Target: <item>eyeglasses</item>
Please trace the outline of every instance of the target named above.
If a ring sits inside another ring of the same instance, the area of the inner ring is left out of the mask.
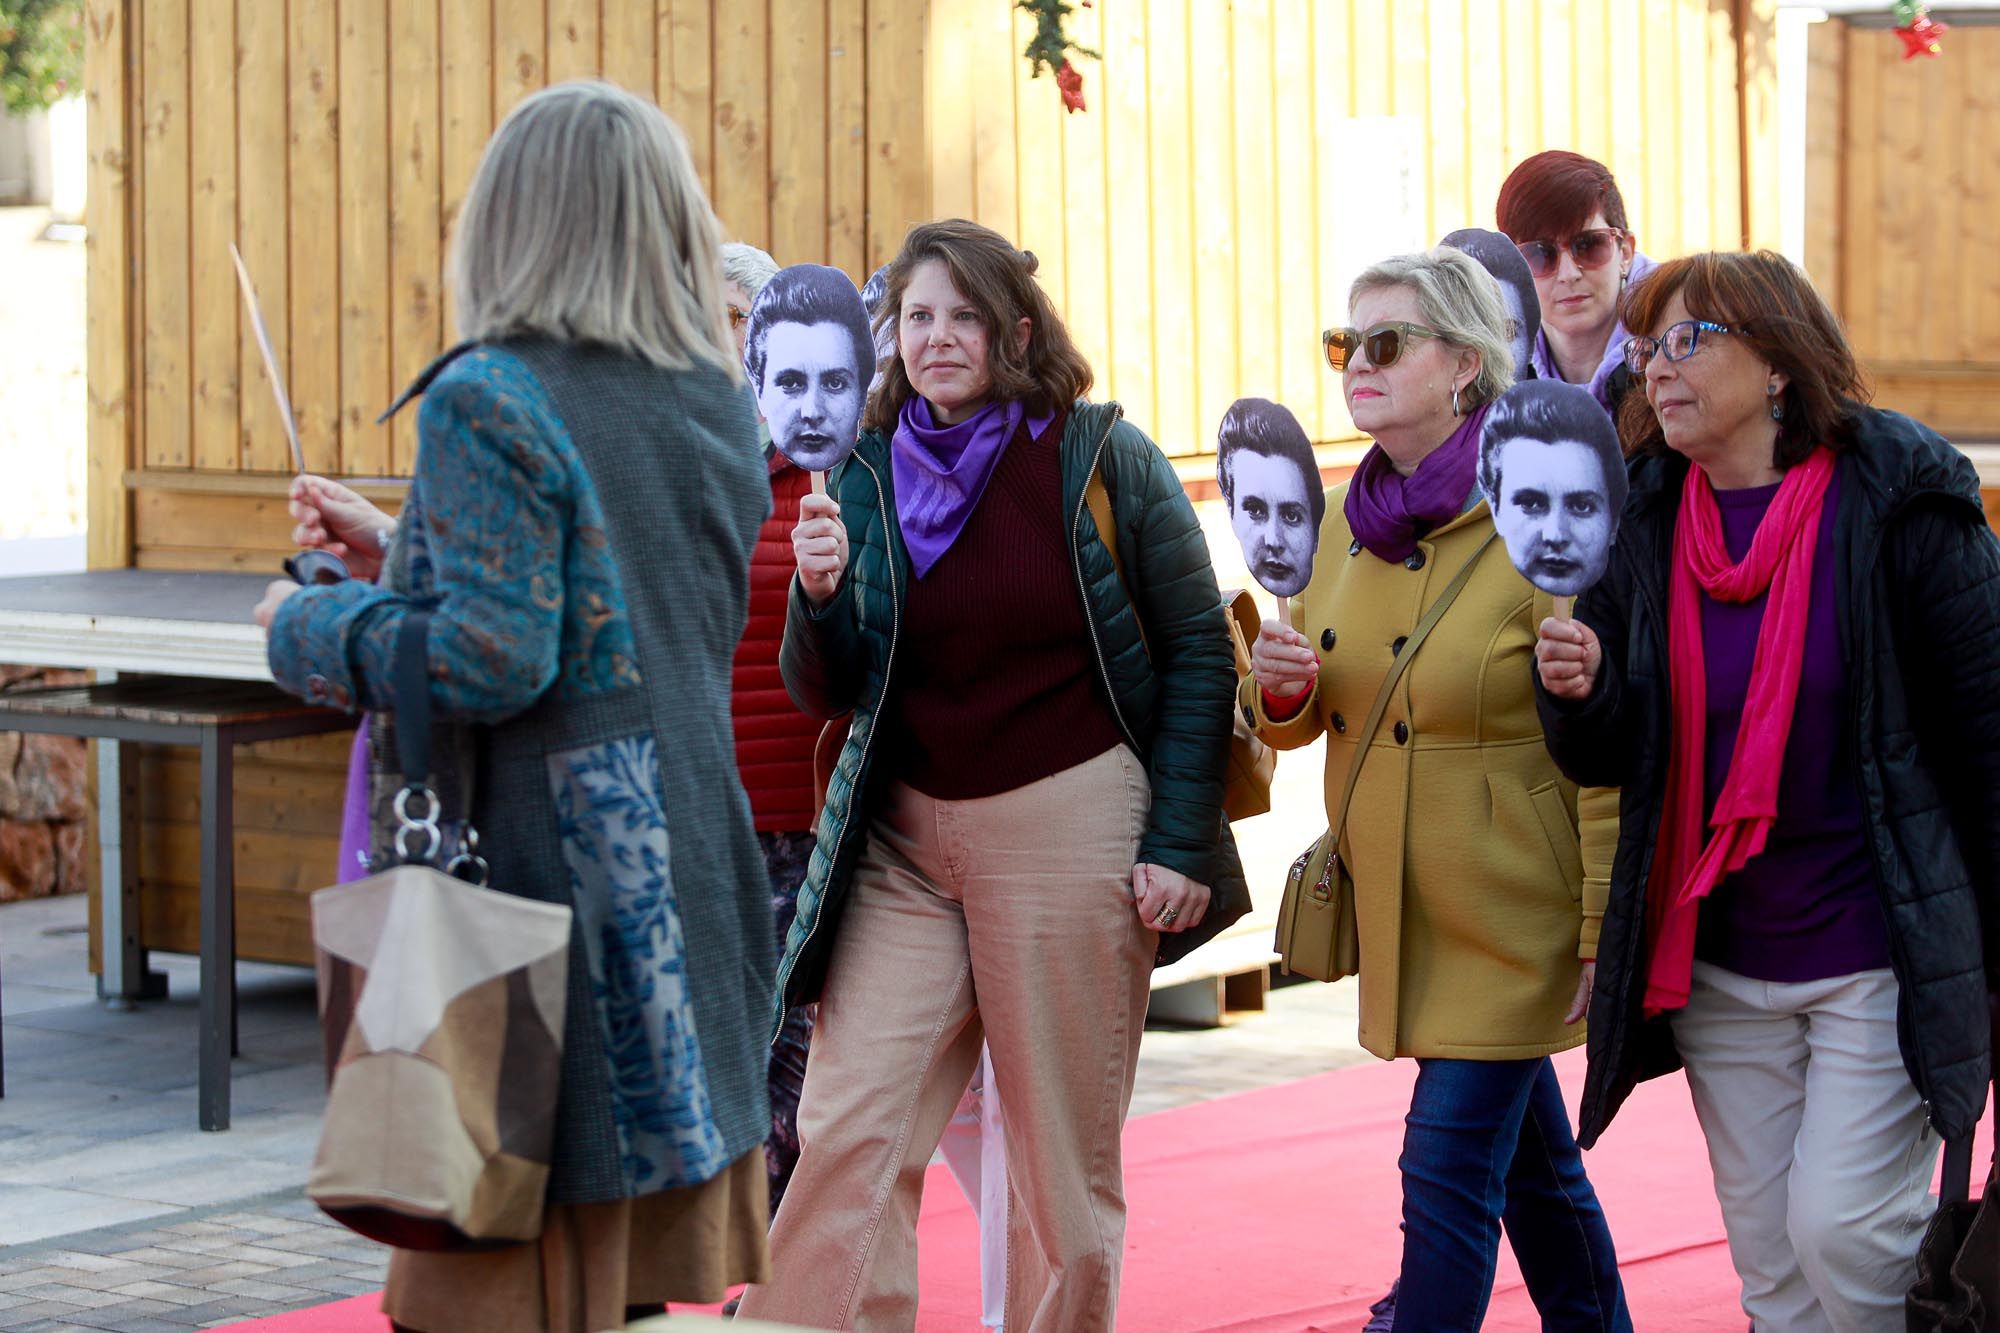
[[[1622,242],[1627,234],[1623,229],[1607,227],[1580,231],[1563,244],[1546,241],[1531,241],[1517,246],[1535,278],[1544,278],[1555,272],[1565,248],[1571,254],[1580,270],[1589,271],[1605,267],[1619,254]]]
[[[1655,353],[1664,353],[1668,362],[1680,362],[1698,351],[1703,334],[1743,334],[1748,330],[1726,326],[1711,321],[1690,319],[1670,326],[1662,337],[1636,336],[1628,338],[1624,346],[1624,363],[1635,376],[1643,375]]]
[[[751,313],[731,303],[727,308],[730,324],[733,329],[741,326],[747,322]]]
[[[1390,367],[1399,360],[1412,338],[1436,338],[1442,336],[1434,330],[1405,321],[1394,321],[1375,325],[1363,332],[1350,327],[1326,329],[1322,334],[1323,349],[1328,364],[1334,371],[1345,371],[1357,348],[1365,351],[1368,362],[1378,369]]]

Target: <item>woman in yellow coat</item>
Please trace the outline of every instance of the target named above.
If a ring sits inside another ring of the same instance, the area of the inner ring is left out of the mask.
[[[1310,585],[1291,605],[1294,625],[1265,624],[1240,698],[1266,742],[1287,750],[1327,736],[1326,800],[1332,820],[1351,765],[1366,753],[1340,851],[1354,878],[1360,946],[1360,1040],[1375,1055],[1420,1062],[1402,1155],[1405,1243],[1395,1327],[1433,1332],[1479,1328],[1490,1296],[1502,1220],[1547,1329],[1630,1330],[1610,1234],[1584,1169],[1548,1055],[1581,1044],[1605,877],[1585,876],[1578,829],[1592,822],[1592,847],[1615,838],[1616,794],[1583,793],[1561,776],[1545,750],[1532,691],[1536,626],[1553,608],[1512,566],[1475,481],[1478,433],[1491,401],[1512,379],[1505,315],[1493,280],[1464,253],[1441,249],[1388,260],[1365,271],[1350,289],[1350,327],[1325,334],[1328,361],[1342,372],[1351,419],[1375,440],[1352,482],[1330,492]],[[1390,665],[1429,606],[1468,564],[1470,579],[1403,673],[1374,737],[1360,735]]]

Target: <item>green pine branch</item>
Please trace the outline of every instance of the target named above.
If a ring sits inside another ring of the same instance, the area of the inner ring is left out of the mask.
[[[1031,68],[1031,77],[1039,78],[1045,70],[1053,75],[1068,61],[1071,53],[1092,59],[1101,59],[1100,53],[1069,40],[1064,23],[1075,7],[1066,0],[1017,0],[1017,8],[1036,17],[1036,30],[1023,53]]]

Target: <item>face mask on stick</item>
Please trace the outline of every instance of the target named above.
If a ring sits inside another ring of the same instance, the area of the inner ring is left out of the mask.
[[[1517,383],[1534,377],[1532,354],[1541,326],[1541,310],[1532,272],[1514,242],[1500,232],[1471,228],[1455,231],[1444,237],[1440,244],[1462,251],[1477,262],[1494,278],[1509,319],[1509,345],[1514,361],[1514,379]]]
[[[812,473],[814,491],[824,491],[824,474],[848,457],[857,441],[862,409],[876,362],[862,295],[843,271],[822,265],[797,265],[781,270],[766,285],[752,306],[745,343],[745,368],[760,411],[769,426],[775,447],[786,459]]]
[[[1620,447],[1609,417],[1588,390],[1557,381],[1537,380],[1514,385],[1498,399],[1483,425],[1477,474],[1498,531],[1516,569],[1536,587],[1555,596],[1558,618],[1567,620],[1575,598],[1603,576],[1626,498],[1627,477]]]
[[[1218,483],[1229,509],[1231,526],[1240,543],[1246,565],[1257,582],[1279,599],[1278,619],[1289,622],[1288,599],[1302,592],[1311,578],[1325,506],[1325,494],[1312,444],[1295,416],[1282,405],[1262,398],[1242,398],[1229,406],[1218,430],[1217,467]]]

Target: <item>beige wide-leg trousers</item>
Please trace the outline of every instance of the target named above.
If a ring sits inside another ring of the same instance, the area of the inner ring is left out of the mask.
[[[1006,1327],[1010,1333],[1109,1333],[1114,1324],[1125,1224],[1120,1133],[1133,1085],[1157,935],[1136,918],[1130,871],[1151,803],[1147,774],[1122,745],[1050,778],[999,796],[967,801],[936,801],[900,784],[886,793],[851,883],[825,983],[799,1113],[802,1156],[771,1232],[772,1280],[747,1292],[743,1315],[810,1327],[890,1333],[914,1329],[917,1309],[916,1225],[925,1170],[986,1042],[1003,1105],[1010,1195]]]

